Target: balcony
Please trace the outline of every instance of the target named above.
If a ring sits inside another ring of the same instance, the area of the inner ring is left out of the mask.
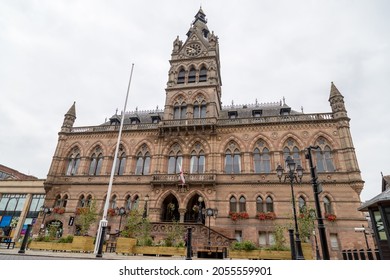
[[[202,184],[214,185],[216,181],[216,175],[214,174],[184,174],[185,181],[185,185],[199,184],[204,185]],[[177,185],[181,185],[180,175],[176,174],[158,174],[152,176],[152,180],[151,182],[152,186]]]
[[[204,132],[206,131],[215,132],[215,126],[217,122],[217,118],[199,118],[195,119],[191,119],[171,120],[165,120],[160,123],[160,134],[169,133],[179,132],[182,131],[186,132],[193,131],[200,131]]]

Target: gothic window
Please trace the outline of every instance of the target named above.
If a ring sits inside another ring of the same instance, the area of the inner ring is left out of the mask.
[[[168,174],[176,174],[180,173],[182,164],[183,157],[181,152],[180,150],[180,146],[177,144],[175,144],[172,148],[171,152],[169,153],[168,162]]]
[[[62,207],[66,208],[68,200],[68,195],[64,195],[64,196],[62,200]]]
[[[178,74],[178,77],[177,84],[184,84],[185,80],[185,70],[182,68],[181,68]]]
[[[228,148],[225,153],[225,173],[232,174],[239,174],[241,171],[241,158],[240,153],[234,142],[231,142],[228,146]]]
[[[92,205],[92,195],[88,195],[86,200],[85,205],[89,207]]]
[[[132,199],[130,195],[127,195],[125,199],[125,209],[127,210],[131,210],[132,203]]]
[[[80,153],[77,147],[75,148],[74,148],[72,152],[68,158],[68,163],[66,171],[66,175],[76,175],[77,173],[80,162]]]
[[[62,196],[58,194],[55,199],[55,202],[54,207],[61,207],[62,202],[61,197]]]
[[[304,198],[305,197],[299,196],[298,200],[299,208],[299,212],[302,213],[305,211],[306,206],[306,202]]]
[[[204,152],[200,143],[196,143],[195,148],[191,153],[190,168],[190,173],[204,173],[205,169],[205,157]]]
[[[269,212],[274,212],[274,209],[273,200],[269,195],[266,199],[266,211]]]
[[[244,196],[241,196],[239,200],[239,212],[246,212],[246,200]]]
[[[316,166],[316,170],[319,172],[334,172],[335,170],[333,162],[332,151],[329,145],[325,139],[326,138],[320,137],[316,142],[319,147],[319,149],[315,150]]]
[[[262,140],[258,141],[253,156],[255,173],[270,173],[270,159],[269,150],[266,146],[265,148],[265,144]]]
[[[297,148],[295,141],[292,139],[288,139],[284,148],[283,151],[284,163],[289,155],[292,158],[298,167],[298,165],[303,165],[301,164],[300,151],[298,147]]]
[[[194,67],[191,67],[190,72],[189,70],[188,83],[195,83],[196,79],[196,71]]]
[[[187,107],[186,103],[182,103],[182,104],[175,103],[174,108],[174,119],[185,119],[186,117]]]
[[[117,206],[117,196],[115,195],[113,195],[110,201],[110,208],[115,209]]]
[[[199,74],[199,82],[206,82],[207,80],[207,70],[205,66],[202,66],[202,67]]]
[[[232,196],[229,201],[229,208],[230,212],[237,212],[237,199],[233,196]]]
[[[200,103],[197,101],[195,101],[194,104],[194,115],[193,113],[194,118],[205,118],[206,116],[206,103],[207,102],[203,101]]]
[[[81,195],[78,200],[78,207],[84,207],[86,206],[85,197],[84,195]]]
[[[332,214],[333,212],[333,211],[330,199],[326,196],[323,198],[323,202],[325,213],[326,214]]]
[[[117,159],[116,163],[115,174],[118,175],[123,175],[126,163],[126,154],[122,145],[120,145]]]
[[[137,195],[135,195],[133,200],[132,201],[132,210],[138,209],[139,203],[139,196]]]
[[[259,212],[263,212],[263,200],[261,196],[258,196],[256,200],[256,211]]]
[[[97,147],[92,155],[90,160],[89,175],[99,175],[100,173],[103,161],[103,156],[102,151],[100,147]]]
[[[150,154],[146,145],[145,143],[141,148],[141,151],[137,154],[137,158],[135,174],[138,175],[148,175],[150,170],[150,160],[151,162]]]

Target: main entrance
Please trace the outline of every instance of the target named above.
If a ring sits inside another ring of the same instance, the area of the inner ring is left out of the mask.
[[[199,200],[200,195],[198,194],[194,194],[192,198],[189,201],[186,208],[185,218],[184,221],[187,222],[192,223],[196,223],[200,220],[203,225],[204,223],[204,215],[200,211],[205,208],[205,204],[203,200],[200,203]]]

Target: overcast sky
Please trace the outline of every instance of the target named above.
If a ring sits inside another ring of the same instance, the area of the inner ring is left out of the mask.
[[[381,171],[386,175],[390,174],[388,145],[390,137],[389,121],[390,117],[390,0],[344,1],[340,0],[292,1],[267,0],[240,1],[184,1],[180,0],[150,1],[107,1],[55,1],[9,1],[0,1],[0,163],[24,173],[42,178],[46,177],[57,142],[57,137],[65,114],[75,100],[77,116],[75,126],[99,125],[123,107],[131,65],[135,64],[127,110],[163,108],[173,40],[179,35],[182,41],[201,4],[208,20],[208,27],[219,37],[222,80],[222,101],[224,105],[254,103],[256,98],[260,102],[276,102],[285,97],[288,105],[298,111],[303,107],[305,113],[331,112],[328,100],[332,80],[343,95],[351,122],[351,131],[363,179],[366,183],[361,197],[364,202],[381,192]]]

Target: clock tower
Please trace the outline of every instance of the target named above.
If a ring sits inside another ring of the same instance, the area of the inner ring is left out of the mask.
[[[221,82],[218,37],[214,33],[209,31],[203,10],[200,8],[193,21],[187,35],[185,42],[181,41],[178,36],[173,43],[173,48],[170,61],[170,68],[166,91],[166,98],[164,112],[164,120],[184,120],[210,118],[218,119],[221,109]]]

